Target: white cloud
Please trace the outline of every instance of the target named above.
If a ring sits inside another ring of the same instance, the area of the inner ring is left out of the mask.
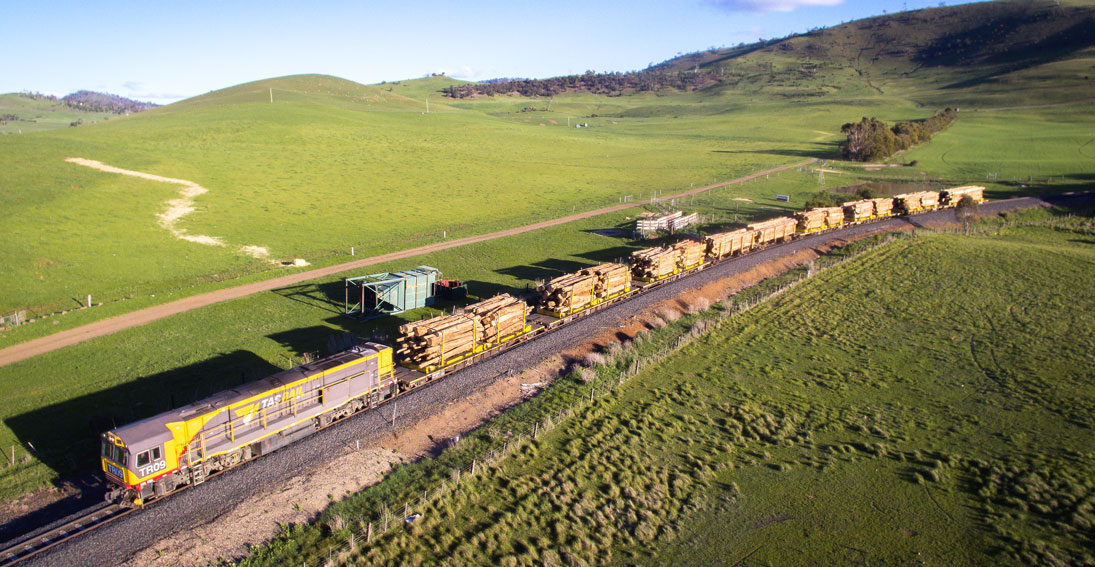
[[[186,98],[193,95],[187,95],[176,93],[150,90],[145,87],[144,83],[137,81],[126,81],[121,85],[127,92],[123,96],[134,100],[143,101],[148,101],[160,104],[166,104]]]
[[[708,0],[717,7],[729,11],[766,12],[788,12],[803,7],[826,6],[834,6],[842,4],[845,0]]]
[[[469,66],[459,66],[461,67],[446,69],[440,69],[433,72],[437,74],[443,74],[450,77],[466,80],[474,80],[479,78],[483,75],[483,71]]]

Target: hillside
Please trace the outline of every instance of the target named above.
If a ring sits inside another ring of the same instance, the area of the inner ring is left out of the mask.
[[[983,104],[989,97],[1001,104],[1009,102],[1057,102],[1074,97],[1089,97],[1095,68],[1095,3],[1042,0],[988,2],[918,10],[866,19],[774,40],[686,54],[642,70],[620,73],[576,75],[544,79],[453,85],[444,90],[452,98],[513,93],[529,96],[550,96],[565,92],[589,92],[597,94],[679,91],[730,92],[796,100],[898,94],[926,104]]]
[[[711,161],[708,142],[670,133],[638,138],[606,129],[582,134],[559,127],[559,119],[520,125],[483,113],[454,108],[438,97],[430,101],[430,114],[425,114],[426,94],[450,81],[441,77],[368,86],[326,76],[311,75],[266,80],[227,88],[92,128],[75,128],[21,137],[0,137],[0,176],[9,214],[0,219],[1,251],[15,263],[1,278],[8,292],[0,302],[0,314],[17,309],[58,311],[78,307],[72,298],[90,294],[108,304],[129,297],[168,293],[273,270],[298,257],[314,265],[349,259],[352,247],[357,255],[378,253],[508,227],[616,203],[621,197],[680,187],[715,177],[727,178],[796,160],[785,156],[748,154]],[[167,229],[162,223],[181,186],[96,171],[65,161],[68,157],[95,160],[112,167],[194,183],[205,189]]]
[[[1059,102],[1074,97],[1090,98],[1095,72],[1095,3],[1087,0],[1060,3],[1053,0],[1017,1],[1003,0],[911,11],[865,19],[761,44],[689,54],[655,65],[654,70],[670,72],[693,69],[718,75],[726,87],[786,97],[846,96],[853,93],[908,96],[926,104],[963,103],[967,104]],[[758,74],[766,75],[763,81],[756,81]]]
[[[61,100],[70,106],[83,110],[98,112],[112,112],[118,114],[136,113],[158,107],[159,105],[152,103],[138,101],[117,95],[92,91],[82,90],[65,96]]]
[[[840,125],[871,114],[891,123],[926,118],[944,107],[986,108],[1077,102],[1079,107],[963,116],[945,135],[906,156],[925,164],[914,174],[953,182],[1007,180],[997,191],[1016,190],[1036,176],[1068,183],[1091,173],[1082,101],[1089,96],[1093,2],[1079,2],[995,2],[914,11],[864,20],[779,40],[679,57],[643,72],[703,76],[694,90],[673,88],[611,92],[568,91],[551,98],[500,95],[453,100],[442,93],[477,86],[442,76],[364,85],[320,74],[282,77],[233,86],[122,119],[25,138],[0,140],[0,178],[9,215],[0,220],[0,228],[7,236],[0,249],[13,263],[0,280],[10,292],[0,302],[0,314],[24,310],[29,318],[73,309],[89,295],[122,311],[122,300],[154,302],[273,273],[299,258],[314,265],[336,263],[354,254],[375,253],[511,226],[746,173],[810,157],[836,159]],[[64,160],[71,157],[96,160],[111,167],[194,183],[206,191],[176,220],[168,210],[180,186],[87,170]],[[84,313],[64,320],[57,329],[95,316]],[[990,147],[980,135],[989,128],[996,134]],[[573,122],[590,128],[566,129]]]
[[[699,64],[728,79],[694,90],[665,89],[607,95],[576,90],[550,98],[513,95],[444,99],[441,90],[465,84],[443,76],[365,85],[321,74],[280,77],[233,86],[132,116],[30,135],[0,136],[0,255],[7,261],[0,282],[0,314],[20,312],[34,324],[0,326],[0,346],[194,294],[280,275],[295,258],[320,266],[529,223],[622,202],[635,202],[632,210],[514,238],[376,266],[376,272],[428,264],[469,282],[474,293],[520,292],[563,271],[624,256],[642,243],[600,235],[605,227],[626,232],[638,211],[686,207],[706,216],[705,230],[720,230],[796,210],[818,190],[844,191],[864,183],[891,193],[972,183],[988,185],[990,198],[1093,188],[1095,108],[1080,72],[1092,66],[1090,48],[1061,50],[1059,59],[1008,70],[981,47],[982,69],[996,79],[961,83],[979,72],[976,66],[917,66],[908,53],[892,60],[876,48],[856,65],[837,57],[905,16],[901,14],[732,50]],[[243,378],[255,378],[324,348],[332,333],[383,335],[404,318],[361,324],[340,316],[344,289],[339,275],[328,279],[219,304],[0,368],[0,393],[6,396],[0,447],[33,443],[42,453],[20,453],[18,464],[0,472],[0,495],[7,499],[94,466],[95,436],[104,420],[129,421],[146,411],[209,393]],[[837,162],[840,125],[867,115],[894,122],[928,117],[943,107],[960,105],[963,112],[949,129],[892,161],[917,167],[865,168]],[[822,172],[814,165],[700,195],[686,203],[658,203],[654,197],[809,158],[829,160]],[[75,156],[117,169],[103,172],[66,160]],[[805,56],[807,41],[829,54],[830,61]],[[169,179],[163,182],[118,173],[119,169]],[[90,294],[97,307],[81,309]],[[961,25],[938,23],[955,34]]]
[[[237,564],[255,567],[328,557],[333,548],[336,565],[467,564],[518,565],[685,565],[774,564],[1085,565],[1091,563],[1093,414],[1095,403],[1087,373],[1095,328],[1090,211],[1055,220],[1040,212],[1019,213],[1021,225],[990,221],[978,235],[922,234],[851,246],[864,254],[842,263],[826,257],[795,275],[799,285],[758,305],[753,300],[791,278],[769,283],[705,310],[686,297],[659,308],[635,336],[618,330],[619,339],[534,400],[501,416],[439,457],[399,468],[386,481],[333,505],[310,526],[287,531]],[[392,503],[408,500],[417,522],[387,532],[378,527]],[[375,540],[345,549],[350,532],[360,533],[373,521]],[[466,464],[490,448],[499,454],[471,472]]]
[[[77,108],[55,97],[22,93],[0,94],[0,135],[9,134],[28,134],[36,132],[87,125],[124,118],[111,111]]]

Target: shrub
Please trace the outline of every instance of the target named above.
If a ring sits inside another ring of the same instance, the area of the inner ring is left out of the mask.
[[[579,381],[582,383],[589,383],[596,379],[597,373],[591,368],[586,367],[582,367],[577,369],[574,373]]]
[[[582,362],[583,366],[587,367],[591,367],[597,365],[603,365],[605,362],[605,358],[602,354],[595,352],[590,352],[585,355]]]
[[[677,320],[681,317],[681,313],[676,309],[670,306],[664,306],[658,309],[657,314],[660,318],[667,322],[672,322]]]
[[[697,297],[692,301],[688,307],[688,314],[695,314],[705,311],[711,307],[711,302],[708,298],[702,297]]]

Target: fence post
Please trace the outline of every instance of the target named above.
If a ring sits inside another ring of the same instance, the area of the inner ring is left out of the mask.
[[[473,461],[471,469],[471,474],[474,476],[476,473],[477,464],[477,460],[473,458]]]
[[[373,533],[373,525],[371,521],[367,523],[366,537],[366,541],[367,543],[371,543],[371,541]]]

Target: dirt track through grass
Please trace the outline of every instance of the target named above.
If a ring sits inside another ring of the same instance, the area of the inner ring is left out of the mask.
[[[331,275],[350,270],[461,246],[505,237],[633,208],[636,203],[628,203],[581,213],[506,230],[423,246],[274,278],[254,283],[194,296],[99,321],[32,340],[0,350],[0,367],[71,345],[198,308]],[[817,160],[811,159],[768,169],[728,181],[705,186],[658,198],[662,200],[685,197],[716,188],[740,183],[778,172],[802,166]]]

